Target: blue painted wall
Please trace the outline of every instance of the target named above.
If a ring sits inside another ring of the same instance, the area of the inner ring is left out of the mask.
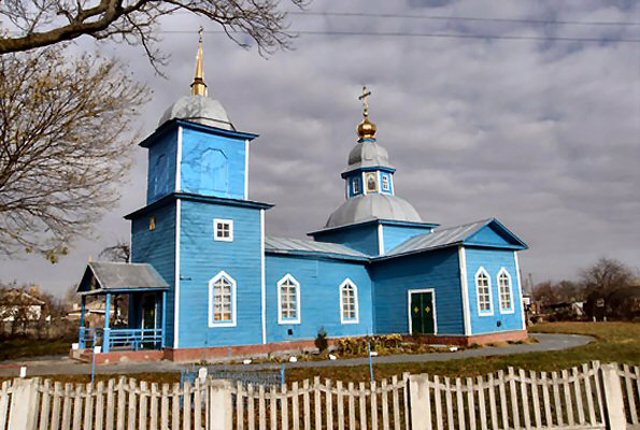
[[[266,261],[267,323],[268,342],[278,342],[305,339],[314,339],[320,329],[324,328],[330,337],[366,335],[372,333],[371,281],[363,263],[352,263],[326,259],[317,259],[288,256],[268,255]],[[301,324],[278,324],[277,283],[287,274],[291,275],[300,283]],[[359,324],[342,324],[340,316],[340,286],[348,277],[358,288]],[[292,330],[292,335],[288,334],[288,329]]]
[[[167,325],[165,333],[165,341],[168,346],[173,346],[174,320],[174,298],[175,258],[175,202],[172,201],[161,208],[132,220],[131,254],[132,262],[141,263],[150,263],[170,286],[167,296]],[[149,230],[149,219],[152,215],[156,217],[156,227],[154,231]]]
[[[428,228],[421,228],[405,226],[389,225],[383,225],[384,249],[386,253],[410,238],[418,235],[430,233],[432,229]]]
[[[180,298],[180,308],[179,347],[209,347],[235,345],[258,344],[262,343],[261,302],[261,264],[260,213],[259,209],[187,201],[183,200],[181,211]],[[209,281],[221,271],[227,272],[237,283],[237,327],[209,327]],[[213,222],[214,218],[231,219],[234,223],[234,242],[214,241]]]
[[[513,251],[498,250],[466,247],[467,274],[472,331],[472,335],[495,332],[522,330],[522,301],[521,290],[518,279]],[[477,292],[475,284],[475,275],[481,266],[488,272],[491,282],[493,316],[480,316],[478,311]],[[511,276],[513,295],[514,310],[510,313],[503,313],[500,308],[499,299],[498,282],[497,277],[501,268],[505,268]]]
[[[147,204],[154,202],[163,196],[174,191],[175,187],[176,159],[176,145],[178,128],[176,127],[163,135],[149,148],[148,153],[147,197]]]
[[[317,241],[342,244],[369,255],[378,255],[378,228],[376,223],[368,223],[364,225],[344,228],[318,233],[314,233],[313,237]]]
[[[435,288],[435,302],[438,334],[464,335],[464,327],[462,299],[460,289],[460,275],[458,253],[457,248],[449,248],[424,254],[412,255],[374,263],[370,270],[373,283],[374,309],[374,324],[375,332],[379,334],[396,333],[408,333],[409,329],[408,318],[408,290]]]
[[[183,147],[181,169],[181,192],[238,199],[244,199],[246,174],[245,169],[245,140],[219,136],[206,132],[185,127],[183,131]]]
[[[493,246],[510,246],[517,245],[507,236],[490,224],[481,229],[470,237],[466,239],[464,243],[467,244]]]

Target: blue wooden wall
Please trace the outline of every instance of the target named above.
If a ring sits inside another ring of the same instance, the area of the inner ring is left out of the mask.
[[[323,327],[330,337],[366,335],[372,333],[371,281],[363,263],[354,263],[328,259],[273,255],[267,254],[266,264],[267,318],[268,342],[278,342],[305,339],[315,339],[319,330]],[[287,274],[291,275],[300,283],[301,324],[278,324],[277,284]],[[358,287],[359,324],[341,324],[340,285],[348,278]]]
[[[522,297],[516,269],[514,251],[466,247],[466,260],[472,335],[488,333],[517,330],[523,330],[522,309]],[[493,315],[481,316],[478,311],[477,292],[475,282],[475,276],[480,267],[484,268],[488,274],[491,281]],[[506,269],[510,275],[512,283],[513,299],[514,311],[505,313],[500,310],[498,283],[498,274],[502,268]]]
[[[147,200],[147,204],[154,202],[163,196],[174,191],[175,187],[176,159],[176,144],[178,129],[176,126],[158,138],[148,150]]]
[[[431,232],[431,228],[420,227],[420,228],[407,226],[393,225],[383,225],[383,230],[384,250],[386,253],[410,238],[422,234],[426,234]]]
[[[378,255],[378,228],[376,223],[366,223],[364,224],[322,232],[316,232],[312,233],[315,240],[322,242],[336,243],[345,245],[359,251],[369,255]]]
[[[436,295],[435,302],[438,334],[464,335],[464,328],[463,311],[458,253],[457,248],[454,247],[428,253],[381,261],[373,264],[370,270],[373,283],[374,309],[374,331],[379,334],[396,333],[408,333],[408,290],[434,288]]]
[[[132,262],[141,263],[150,263],[170,286],[167,296],[167,326],[165,332],[165,341],[168,346],[173,346],[174,301],[175,255],[175,229],[176,215],[175,201],[171,201],[166,205],[149,212],[132,220],[131,254]],[[156,227],[154,231],[149,230],[149,219],[153,215],[156,220]]]
[[[246,161],[245,140],[215,135],[208,131],[185,128],[183,129],[181,175],[181,192],[238,199],[244,199],[246,174],[245,169]]]
[[[210,204],[183,200],[181,209],[180,308],[179,347],[207,347],[237,345],[258,344],[262,343],[261,300],[261,260],[260,209],[218,204]],[[227,272],[237,283],[237,327],[209,327],[209,281],[221,271]],[[213,222],[214,218],[231,219],[234,223],[234,238],[232,242],[214,241]]]

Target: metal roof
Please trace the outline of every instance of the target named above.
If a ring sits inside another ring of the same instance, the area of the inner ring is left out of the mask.
[[[340,205],[330,216],[325,226],[326,228],[342,226],[366,221],[376,219],[380,219],[415,222],[422,222],[422,219],[414,207],[407,201],[395,195],[379,194],[371,194],[361,195],[347,200]]]
[[[439,228],[430,233],[416,236],[400,244],[384,256],[387,257],[410,253],[425,251],[436,248],[439,248],[455,244],[461,243],[467,238],[494,220],[492,219],[485,219],[463,225],[445,228]]]
[[[320,253],[330,255],[360,258],[367,258],[367,255],[346,246],[339,244],[298,239],[274,237],[267,236],[265,240],[265,248],[267,252],[282,253]]]
[[[213,127],[221,128],[227,130],[235,130],[235,128],[229,119],[226,111],[218,100],[204,96],[196,95],[189,95],[182,97],[172,104],[163,114],[157,126],[159,126],[172,119],[182,119]]]
[[[147,263],[98,262],[89,262],[82,280],[78,288],[79,293],[89,294],[112,291],[158,290],[168,289],[169,286],[153,267]]]

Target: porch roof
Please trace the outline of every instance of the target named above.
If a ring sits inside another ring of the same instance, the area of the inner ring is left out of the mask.
[[[169,286],[152,266],[147,263],[98,262],[89,262],[77,290],[80,295],[94,295],[110,293],[126,293],[142,291],[161,291],[169,289]]]

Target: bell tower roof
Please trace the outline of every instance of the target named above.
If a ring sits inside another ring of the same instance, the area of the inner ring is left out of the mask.
[[[167,122],[173,119],[181,119],[220,129],[235,131],[235,127],[231,122],[225,109],[219,101],[210,96],[208,87],[204,80],[204,69],[203,30],[201,26],[199,33],[199,38],[194,79],[190,86],[191,88],[191,94],[182,97],[168,107],[160,119],[158,127]]]

